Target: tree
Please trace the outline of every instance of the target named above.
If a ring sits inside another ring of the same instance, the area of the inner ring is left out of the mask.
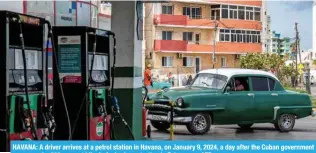
[[[268,71],[272,69],[274,69],[275,70],[280,81],[285,82],[289,77],[291,78],[296,77],[298,76],[298,72],[296,70],[293,65],[285,66],[285,61],[289,59],[290,55],[281,56],[283,55],[273,54],[259,54],[255,53],[253,54],[247,54],[247,55],[240,58],[240,64],[241,68],[254,69],[258,69]]]
[[[313,65],[316,65],[316,61],[315,58],[312,62]]]

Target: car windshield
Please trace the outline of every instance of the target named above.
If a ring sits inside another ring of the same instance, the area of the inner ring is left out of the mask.
[[[196,76],[191,84],[192,87],[203,87],[215,89],[223,89],[227,81],[227,77],[222,75],[206,73],[201,73]]]

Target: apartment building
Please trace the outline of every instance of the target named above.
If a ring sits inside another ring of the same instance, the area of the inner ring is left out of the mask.
[[[161,76],[170,72],[174,74],[194,74],[204,69],[208,69],[213,68],[213,64],[215,68],[224,67],[230,68],[239,66],[238,62],[239,56],[249,53],[260,53],[262,50],[262,13],[266,11],[261,10],[263,5],[262,1],[220,1],[216,2],[179,0],[166,3],[145,3],[144,23],[146,63],[151,63],[154,69],[158,70]],[[213,53],[215,58],[213,63]]]
[[[271,46],[270,45],[271,50],[270,53],[276,53],[281,55],[290,54],[292,53],[291,47],[292,39],[288,37],[281,38],[281,34],[279,33],[274,32],[276,31],[272,31],[271,34],[270,42]]]

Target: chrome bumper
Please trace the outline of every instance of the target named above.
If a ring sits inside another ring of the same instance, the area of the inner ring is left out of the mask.
[[[147,114],[147,120],[156,121],[161,121],[170,122],[170,111],[167,116],[165,115],[161,115]],[[173,120],[174,122],[183,123],[188,123],[192,121],[192,117],[174,117]]]

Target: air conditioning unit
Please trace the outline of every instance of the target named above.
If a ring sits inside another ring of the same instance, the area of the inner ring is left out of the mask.
[[[177,53],[177,57],[178,59],[182,59],[183,58],[183,54],[181,53]]]

